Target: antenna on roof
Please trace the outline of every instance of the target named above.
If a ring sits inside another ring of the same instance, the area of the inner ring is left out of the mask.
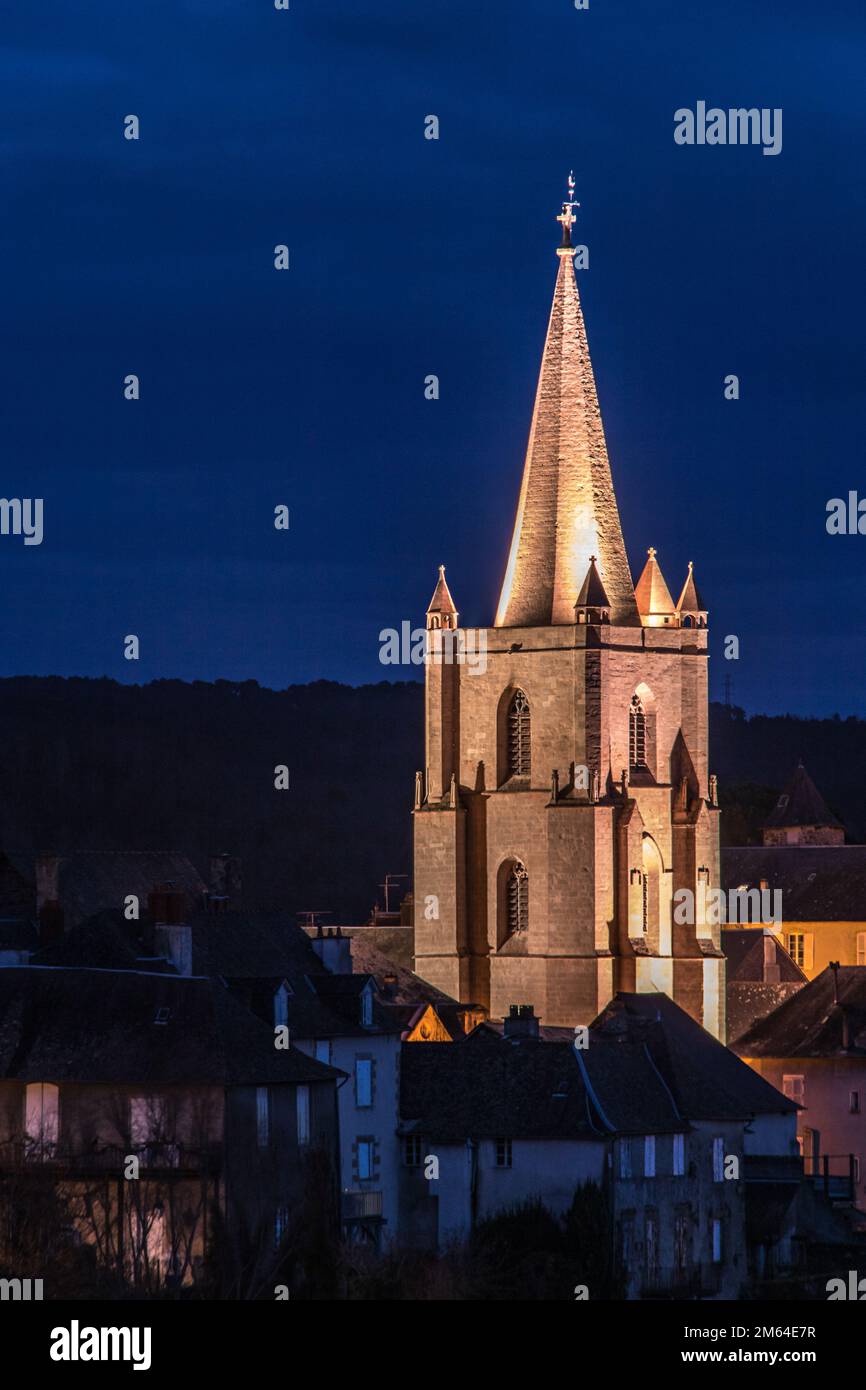
[[[390,913],[390,906],[389,891],[391,887],[395,886],[397,880],[409,878],[407,874],[398,874],[386,873],[384,883],[377,885],[384,890],[384,909],[385,913]]]
[[[318,919],[332,915],[332,911],[328,910],[300,910],[295,913],[299,920],[299,924],[302,928],[311,930],[315,928],[318,936],[322,936],[322,923]]]

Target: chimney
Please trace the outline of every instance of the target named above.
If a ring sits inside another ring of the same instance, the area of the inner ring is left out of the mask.
[[[44,944],[63,935],[64,929],[64,916],[60,896],[60,887],[59,882],[61,859],[55,855],[42,855],[37,857],[35,868],[36,890],[36,908],[40,943]]]
[[[510,1041],[539,1040],[539,1021],[534,1014],[534,1007],[530,1004],[511,1004],[509,1014],[504,1021],[504,1038]]]
[[[386,999],[393,999],[396,993],[397,987],[397,975],[393,973],[387,973],[382,977],[381,996]]]
[[[210,879],[207,897],[209,911],[214,912],[238,911],[241,906],[241,858],[225,853],[210,857]]]
[[[187,920],[185,894],[170,881],[157,886],[148,896],[149,912],[153,920],[153,944],[155,953],[163,956],[173,964],[179,975],[187,977],[192,976],[192,930]]]
[[[187,922],[186,899],[184,892],[176,888],[174,882],[168,881],[156,886],[148,895],[148,909],[155,925],[174,925]]]
[[[339,926],[328,933],[324,933],[319,923],[317,935],[312,942],[313,948],[325,968],[332,973],[346,975],[353,973],[350,938],[343,937]]]

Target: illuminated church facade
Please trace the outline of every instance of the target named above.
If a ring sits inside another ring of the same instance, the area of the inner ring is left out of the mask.
[[[674,603],[652,549],[636,587],[629,571],[574,270],[571,240],[575,203],[567,200],[561,213],[562,245],[507,569],[494,625],[464,634],[442,568],[427,616],[428,635],[441,647],[467,639],[487,660],[471,664],[431,656],[426,665],[426,766],[416,779],[414,819],[415,971],[460,1001],[482,1003],[498,1018],[514,1003],[530,1003],[545,1024],[587,1025],[618,990],[665,993],[724,1041],[724,964],[718,926],[700,919],[705,891],[719,885],[718,806],[708,762],[707,617],[691,568]],[[674,892],[690,889],[695,911],[673,910]]]

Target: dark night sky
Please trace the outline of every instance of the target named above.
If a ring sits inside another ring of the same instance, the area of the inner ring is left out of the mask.
[[[734,700],[751,711],[860,714],[866,665],[866,537],[826,535],[826,500],[866,486],[864,443],[864,48],[866,16],[860,3],[591,3],[584,13],[565,0],[500,3],[297,0],[282,14],[267,0],[46,1],[5,11],[2,28],[3,495],[45,498],[43,546],[0,537],[0,674],[106,674],[122,680],[252,678],[274,687],[324,677],[357,683],[418,673],[379,665],[379,629],[421,619],[442,560],[465,623],[491,622],[505,562],[554,276],[564,175],[574,166],[590,269],[578,274],[626,539],[635,574],[653,543],[675,597],[691,558],[711,613],[711,694],[732,674]],[[767,158],[755,147],[677,147],[672,112],[702,99],[711,105],[783,107],[783,153]],[[122,660],[124,634],[141,635],[142,660]],[[123,401],[126,373],[141,375],[142,400]],[[274,504],[290,505],[290,532],[272,529]],[[740,374],[741,400],[723,400],[723,376]],[[727,633],[740,636],[740,662],[722,660]],[[290,246],[291,270],[273,270],[273,247]],[[425,374],[440,375],[441,400],[424,400]],[[138,143],[122,139],[128,112],[142,120]],[[422,138],[427,113],[441,119],[439,142]]]

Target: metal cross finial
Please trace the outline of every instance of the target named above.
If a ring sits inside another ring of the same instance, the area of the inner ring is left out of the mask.
[[[563,247],[570,247],[571,243],[570,230],[576,219],[573,209],[581,205],[573,199],[575,187],[574,172],[570,171],[567,182],[568,195],[562,206],[562,213],[555,219],[563,225]]]

